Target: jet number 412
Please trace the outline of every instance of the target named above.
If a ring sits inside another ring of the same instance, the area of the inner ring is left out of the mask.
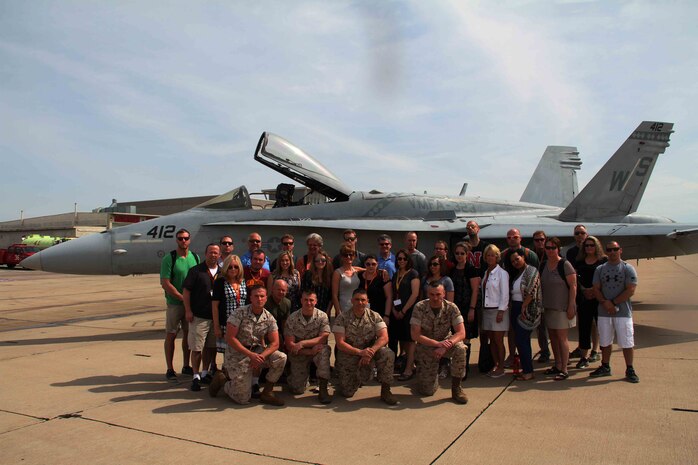
[[[156,238],[170,238],[174,237],[176,227],[173,225],[161,225],[159,226],[155,226],[148,231],[146,235],[150,236],[155,239]]]

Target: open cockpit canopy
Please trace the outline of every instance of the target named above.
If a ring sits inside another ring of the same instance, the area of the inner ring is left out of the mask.
[[[345,201],[353,191],[324,166],[305,152],[281,137],[272,133],[264,132],[260,137],[254,159],[291,179],[300,183],[312,190],[320,193],[334,201]]]

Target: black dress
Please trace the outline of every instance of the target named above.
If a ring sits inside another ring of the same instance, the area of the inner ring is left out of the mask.
[[[380,316],[385,316],[385,298],[386,300],[384,285],[389,281],[383,281],[383,273],[377,273],[373,280],[367,281],[364,277],[365,272],[358,272],[359,282],[359,288],[366,290],[371,310],[376,311]]]
[[[465,268],[461,269],[455,267],[451,270],[450,277],[454,286],[454,302],[459,309],[464,320],[464,324],[466,332],[466,338],[470,339],[478,337],[477,308],[476,309],[474,321],[468,322],[468,314],[470,306],[470,301],[473,291],[470,283],[470,279],[480,277],[477,269],[467,262]]]
[[[412,313],[412,308],[410,308],[405,316],[398,321],[391,312],[389,327],[389,346],[393,351],[397,353],[398,341],[407,342],[411,342],[411,332],[410,321]],[[392,279],[393,297],[395,300],[399,299],[401,303],[395,306],[395,310],[402,311],[404,305],[410,298],[412,293],[411,284],[413,279],[419,280],[419,276],[417,270],[411,269],[405,275],[402,280],[398,281],[399,272],[395,273]]]
[[[327,312],[331,299],[331,287],[320,284],[317,285],[312,282],[312,273],[308,269],[303,276],[301,286],[302,291],[309,290],[313,290],[317,296],[317,303],[316,308],[321,310]]]

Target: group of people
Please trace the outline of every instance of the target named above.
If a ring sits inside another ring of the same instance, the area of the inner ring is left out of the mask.
[[[441,378],[451,377],[452,400],[463,405],[468,400],[460,385],[468,373],[471,338],[481,337],[479,368],[493,378],[504,376],[506,368],[516,362],[521,364],[520,381],[534,378],[531,333],[537,329],[540,348],[539,362],[549,361],[548,335],[555,363],[544,372],[558,380],[567,380],[569,355],[580,357],[576,368],[586,368],[596,357],[601,345],[601,364],[590,376],[609,376],[611,348],[615,334],[626,360],[626,380],[638,382],[633,366],[633,326],[630,300],[638,280],[634,268],[621,260],[622,250],[617,242],[609,242],[603,250],[597,238],[587,235],[584,225],[575,226],[575,244],[564,251],[559,240],[538,230],[533,236],[533,250],[521,246],[521,235],[515,227],[508,232],[506,250],[479,239],[479,225],[473,220],[466,225],[467,236],[454,245],[452,256],[446,241],[437,241],[429,258],[417,249],[418,237],[414,231],[405,234],[405,246],[393,254],[391,236],[379,235],[377,254],[359,252],[357,232],[346,229],[338,255],[331,257],[323,247],[323,238],[314,232],[306,237],[307,253],[296,256],[294,236],[286,233],[281,239],[282,252],[270,263],[262,248],[262,236],[252,232],[247,239],[248,250],[241,256],[234,255],[234,238],[225,235],[216,243],[207,244],[203,259],[190,250],[191,234],[183,228],[176,233],[177,248],[162,258],[161,279],[167,302],[165,350],[168,380],[178,379],[173,366],[176,334],[182,329],[183,374],[192,375],[191,389],[198,392],[206,383],[212,396],[223,390],[235,403],[247,403],[253,396],[270,405],[285,404],[274,392],[274,386],[283,376],[291,393],[303,394],[311,377],[317,379],[319,401],[324,404],[332,401],[328,387],[331,371],[330,332],[335,338],[334,389],[347,398],[373,376],[381,385],[381,399],[390,406],[398,402],[391,390],[395,372],[401,382],[416,378],[417,391],[425,396],[435,394]],[[568,332],[579,320],[579,347],[569,354]],[[222,368],[217,367],[216,354],[224,353]],[[504,335],[508,335],[509,358],[506,354]]]

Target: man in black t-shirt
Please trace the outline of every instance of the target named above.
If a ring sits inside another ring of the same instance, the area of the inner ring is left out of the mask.
[[[183,294],[186,319],[189,323],[189,345],[191,352],[191,360],[193,372],[191,391],[201,391],[200,383],[210,382],[211,377],[208,373],[208,368],[215,357],[216,351],[216,339],[213,327],[212,306],[211,299],[213,287],[213,283],[220,273],[218,262],[220,248],[218,244],[213,243],[206,246],[205,261],[191,268],[188,273],[183,285],[184,290]],[[199,375],[199,370],[203,357],[204,370]]]

